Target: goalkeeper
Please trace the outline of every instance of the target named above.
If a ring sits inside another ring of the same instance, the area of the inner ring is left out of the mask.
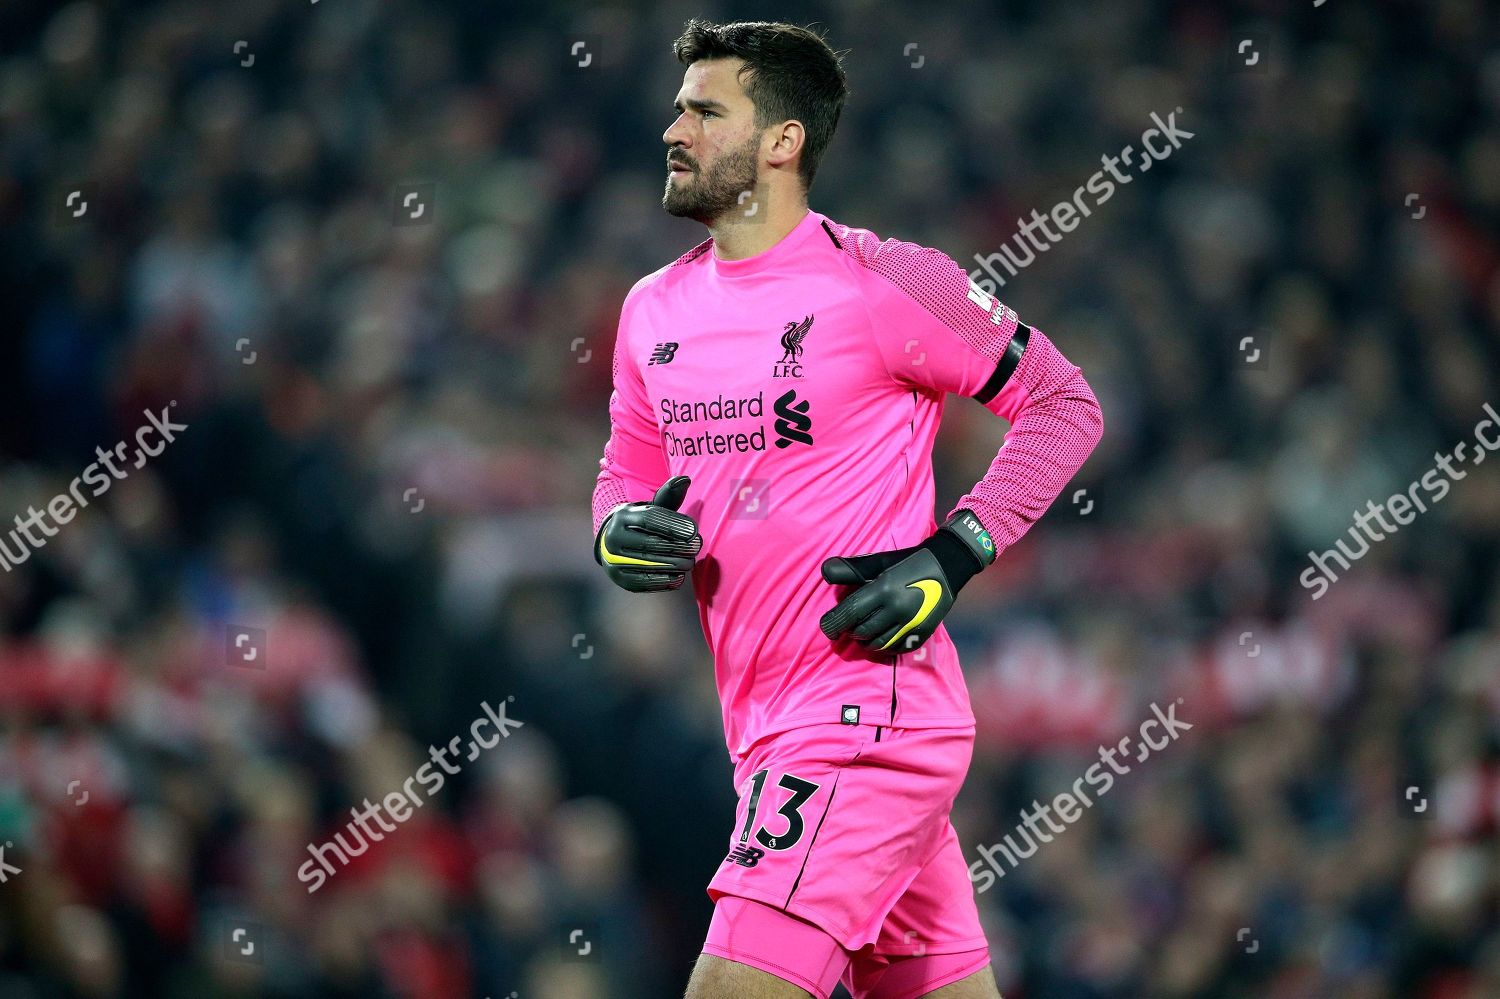
[[[688,985],[687,999],[827,999],[840,981],[856,999],[994,999],[998,996],[963,854],[949,816],[973,753],[974,720],[957,653],[942,623],[965,584],[1020,538],[1064,488],[1102,436],[1100,408],[1078,368],[943,252],[840,223],[808,207],[807,194],[848,92],[839,58],[816,33],[789,24],[691,22],[674,46],[686,70],[667,131],[665,209],[706,225],[711,238],[636,283],[623,302],[614,353],[609,429],[593,499],[594,556],[613,581],[633,593],[678,590],[689,577],[712,658],[739,802],[709,894],[715,905],[702,955]],[[988,470],[938,525],[934,517],[933,446],[949,395],[970,398],[1011,428]]]

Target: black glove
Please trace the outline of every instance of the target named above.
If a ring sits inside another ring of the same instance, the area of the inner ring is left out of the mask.
[[[602,524],[594,545],[594,557],[616,584],[631,592],[654,592],[680,589],[702,546],[702,538],[692,517],[677,512],[691,480],[686,476],[672,477],[658,489],[651,502],[633,502],[618,507],[608,515]]]
[[[824,580],[833,584],[859,587],[820,618],[820,629],[832,641],[846,634],[875,651],[899,654],[914,651],[933,635],[963,585],[996,558],[992,539],[971,511],[959,510],[922,545],[872,554],[828,558],[821,567]]]

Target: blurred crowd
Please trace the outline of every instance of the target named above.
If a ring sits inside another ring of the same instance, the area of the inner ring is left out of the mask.
[[[65,492],[95,456],[164,405],[189,428],[0,579],[0,996],[373,996],[652,999],[680,994],[711,914],[703,888],[722,855],[735,800],[711,671],[690,593],[637,597],[611,589],[589,557],[589,500],[605,437],[614,322],[630,284],[703,239],[702,228],[662,212],[663,132],[682,72],[669,47],[689,15],[815,22],[845,56],[853,94],[811,194],[811,206],[843,222],[940,248],[965,265],[1000,248],[1030,211],[1064,199],[1149,122],[1174,109],[1193,141],[1133,180],[999,293],[1082,368],[1105,410],[1105,441],[1034,532],[968,587],[947,625],[963,652],[981,737],[954,819],[967,855],[1015,828],[1019,811],[1069,788],[1097,754],[1170,699],[1193,731],[1122,778],[1073,825],[979,897],[1006,999],[1224,996],[1476,999],[1500,994],[1500,466],[1476,463],[1443,501],[1378,544],[1316,602],[1298,580],[1310,552],[1330,549],[1366,503],[1403,490],[1500,402],[1500,10],[1480,0],[1310,5],[1199,2],[955,3],[915,11],[877,3],[558,6],[538,2],[7,0],[0,16],[0,521]],[[503,698],[522,728],[470,763],[408,821],[310,894],[293,873],[361,801],[396,791],[429,755]],[[1006,427],[980,406],[951,399],[935,462],[940,502],[958,497],[987,467]],[[420,185],[430,212],[400,214],[407,185]],[[255,659],[229,636],[260,634]]]

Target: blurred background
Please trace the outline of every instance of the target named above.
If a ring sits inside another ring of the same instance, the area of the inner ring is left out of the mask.
[[[1375,546],[1315,602],[1297,578],[1369,502],[1407,489],[1500,401],[1500,10],[1480,0],[1416,2],[955,2],[915,11],[872,2],[618,5],[340,0],[3,1],[0,11],[0,525],[40,508],[163,407],[188,428],[0,575],[0,992],[4,997],[338,996],[653,999],[680,995],[712,913],[703,887],[721,859],[735,797],[709,660],[689,591],[648,598],[614,590],[590,559],[590,497],[605,439],[614,326],[626,290],[706,236],[661,210],[663,133],[683,71],[669,48],[688,16],[815,23],[845,56],[853,94],[811,193],[811,207],[846,223],[940,248],[969,268],[1007,242],[1033,208],[1046,212],[1173,108],[1193,139],[1127,184],[999,293],[1082,369],[1103,405],[1107,434],[1085,469],[1031,533],[967,589],[948,625],[963,654],[981,739],[954,820],[971,860],[1169,699],[1193,731],[1124,776],[1074,824],[978,898],[1006,999],[1217,996],[1466,999],[1500,996],[1500,461],[1473,467],[1439,504]],[[522,723],[312,895],[294,874],[309,854],[481,716],[484,700]],[[985,472],[1006,427],[972,400],[951,399],[936,461],[940,512]]]

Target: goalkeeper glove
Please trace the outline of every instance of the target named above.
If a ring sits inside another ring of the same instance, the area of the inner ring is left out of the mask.
[[[821,617],[820,628],[831,641],[846,635],[878,652],[890,651],[893,655],[915,650],[934,634],[963,585],[996,558],[992,538],[971,511],[961,509],[921,545],[873,554],[827,558],[821,567],[824,580],[832,584],[859,587]]]
[[[683,500],[690,481],[688,476],[672,477],[658,489],[652,501],[623,504],[610,513],[602,523],[594,545],[594,557],[616,584],[631,592],[656,592],[680,588],[703,543],[696,523],[692,518],[677,511]]]

